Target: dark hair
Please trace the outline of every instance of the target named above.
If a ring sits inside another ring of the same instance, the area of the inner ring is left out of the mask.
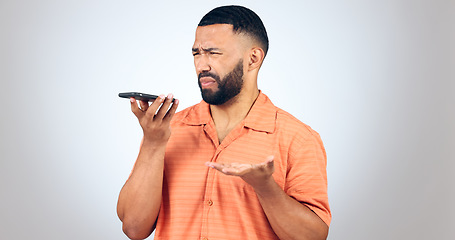
[[[206,26],[216,24],[228,24],[233,25],[233,29],[235,33],[243,33],[249,35],[260,43],[262,48],[266,56],[268,50],[269,44],[267,33],[262,21],[256,13],[249,9],[245,7],[241,6],[224,6],[218,7],[212,10],[205,15],[201,20],[197,26]]]

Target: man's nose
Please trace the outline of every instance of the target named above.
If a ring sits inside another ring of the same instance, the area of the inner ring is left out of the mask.
[[[209,65],[208,57],[206,56],[200,56],[196,59],[195,60],[195,66],[197,73],[207,72],[211,70],[210,63]]]

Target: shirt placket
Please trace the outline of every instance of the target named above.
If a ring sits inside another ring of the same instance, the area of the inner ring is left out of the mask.
[[[207,178],[204,198],[203,203],[203,210],[201,232],[200,240],[208,240],[210,219],[209,214],[211,209],[218,204],[213,201],[212,197],[214,193],[215,179],[216,173],[217,175],[217,170],[209,168]],[[217,147],[215,153],[210,162],[217,162],[218,157],[226,147],[238,137],[245,133],[244,131],[246,131],[243,126],[233,130],[225,139],[221,144],[219,144],[217,135],[214,126],[212,122],[204,126],[204,130],[211,139],[213,143]]]
[[[203,209],[202,220],[201,233],[200,240],[208,240],[209,218],[209,214],[212,207],[214,203],[212,199],[213,194],[214,178],[217,170],[209,168],[207,176],[204,196],[203,201]],[[221,152],[222,148],[218,142],[218,138],[216,133],[216,129],[214,128],[213,123],[209,123],[204,126],[204,130],[206,134],[212,141],[212,142],[216,148],[215,154],[213,156],[211,160],[213,163],[216,159]]]

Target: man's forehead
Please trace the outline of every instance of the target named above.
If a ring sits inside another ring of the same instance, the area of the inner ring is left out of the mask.
[[[233,30],[233,26],[228,24],[213,24],[215,25],[202,26],[198,26],[196,30],[196,41],[199,40],[207,41],[208,40],[216,41],[218,40],[222,40],[225,38],[232,38],[235,34]]]
[[[204,26],[199,26],[196,28],[196,32],[201,31],[215,32],[219,32],[234,33],[233,29],[233,25],[229,24],[213,24]]]
[[[212,25],[202,26],[198,26],[196,30],[196,35],[194,44],[192,48],[214,48],[235,39],[239,37],[239,34],[236,34],[233,30],[233,25],[227,24],[214,24]]]

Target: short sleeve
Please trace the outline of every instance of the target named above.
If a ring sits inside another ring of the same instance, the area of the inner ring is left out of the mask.
[[[304,204],[314,212],[329,226],[331,221],[331,214],[328,201],[327,186],[327,174],[326,170],[327,162],[326,153],[321,139],[317,133],[312,130],[304,136],[295,136],[290,144],[288,156],[288,164],[285,187],[285,192],[298,201]]]

